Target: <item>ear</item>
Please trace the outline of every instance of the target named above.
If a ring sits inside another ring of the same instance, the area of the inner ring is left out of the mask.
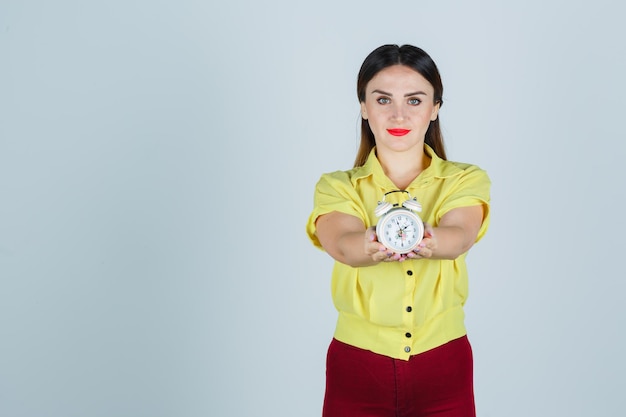
[[[368,118],[367,114],[367,110],[364,102],[362,102],[360,103],[361,109],[361,117],[365,120],[369,119]]]
[[[434,107],[432,111],[430,120],[433,121],[437,120],[440,107],[441,103],[439,101]]]

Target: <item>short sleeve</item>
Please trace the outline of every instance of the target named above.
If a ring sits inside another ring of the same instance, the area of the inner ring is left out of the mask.
[[[323,215],[334,211],[352,215],[361,219],[366,223],[366,211],[357,192],[351,182],[348,173],[341,171],[322,175],[315,188],[314,199],[314,207],[309,217],[306,228],[307,235],[313,244],[318,248],[323,249],[316,235],[316,222],[318,218]]]
[[[476,243],[484,236],[488,228],[490,220],[490,193],[491,183],[490,179],[485,171],[475,166],[469,165],[463,172],[455,182],[454,186],[448,191],[447,196],[437,216],[438,222],[444,214],[453,209],[461,207],[466,207],[478,205],[482,205],[484,210],[483,222],[477,236]]]

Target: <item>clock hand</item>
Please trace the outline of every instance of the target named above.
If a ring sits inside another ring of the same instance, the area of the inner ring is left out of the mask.
[[[396,233],[397,237],[402,238],[403,233],[402,228],[402,227],[400,224],[398,219],[396,218],[395,217],[394,222],[395,222],[397,227],[397,231]]]

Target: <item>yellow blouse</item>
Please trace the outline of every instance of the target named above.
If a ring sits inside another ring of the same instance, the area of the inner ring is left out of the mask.
[[[437,260],[423,259],[400,262],[382,262],[374,266],[355,268],[336,261],[333,269],[331,291],[334,304],[339,314],[334,337],[345,343],[391,357],[406,360],[411,356],[434,348],[466,334],[463,307],[468,295],[468,277],[464,254],[453,260]],[[476,240],[480,240],[486,232],[489,222],[490,181],[485,171],[473,165],[442,160],[425,144],[425,151],[431,159],[430,165],[405,189],[422,204],[421,220],[436,227],[443,215],[453,208],[477,205],[484,206],[484,219]],[[316,247],[323,249],[316,235],[315,223],[319,216],[335,211],[355,216],[361,219],[368,228],[378,222],[374,210],[384,194],[398,189],[384,173],[373,148],[364,166],[322,175],[315,188],[314,207],[307,224],[306,232]],[[407,193],[391,193],[385,200],[394,203],[402,203],[407,197]]]

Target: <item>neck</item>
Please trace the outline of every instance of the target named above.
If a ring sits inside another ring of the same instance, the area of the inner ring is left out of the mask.
[[[423,147],[419,147],[415,152],[382,152],[377,149],[377,157],[385,173],[398,188],[402,190],[406,189],[410,184],[422,171],[428,167],[430,163],[430,159],[425,153]]]

